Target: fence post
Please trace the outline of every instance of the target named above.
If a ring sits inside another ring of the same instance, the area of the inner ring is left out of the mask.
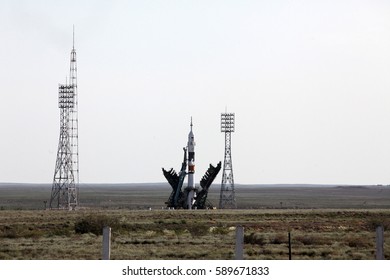
[[[244,228],[241,226],[237,226],[236,229],[236,236],[235,255],[235,259],[238,260],[243,260],[243,256],[244,238]]]
[[[292,260],[291,244],[291,232],[289,229],[288,236],[288,240],[289,254],[289,260]]]
[[[379,260],[384,260],[384,230],[383,226],[378,226],[376,229],[376,259]]]
[[[110,260],[111,242],[111,228],[109,227],[104,227],[103,230],[103,247],[102,260]]]

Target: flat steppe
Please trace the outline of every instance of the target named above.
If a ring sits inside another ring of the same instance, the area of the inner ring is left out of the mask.
[[[163,208],[170,191],[167,185],[151,184],[139,185],[135,184],[105,185],[83,184],[79,190],[80,206],[77,211],[44,210],[44,201],[49,201],[51,185],[38,185],[0,184],[0,259],[100,259],[102,248],[101,228],[108,224],[112,229],[112,259],[230,259],[234,258],[235,229],[237,225],[243,225],[245,232],[244,259],[288,259],[288,232],[291,231],[292,259],[375,259],[375,230],[378,225],[383,225],[385,229],[385,258],[390,259],[390,244],[388,233],[390,226],[390,188],[386,186],[314,186],[286,185],[236,186],[237,205],[241,209],[233,210],[214,209],[204,210],[170,210]],[[210,203],[218,206],[218,187],[212,186],[209,196]]]
[[[238,209],[277,209],[281,208],[294,209],[390,209],[390,186],[374,185],[369,186],[323,185],[235,185],[235,193]],[[79,190],[79,197],[80,207],[89,208],[120,209],[160,209],[166,207],[165,203],[171,192],[171,187],[166,183],[157,183],[155,184],[81,184]],[[51,184],[14,184],[0,183],[0,209],[7,210],[25,210],[44,209],[44,201],[50,201]],[[218,208],[220,185],[211,185],[207,201]]]

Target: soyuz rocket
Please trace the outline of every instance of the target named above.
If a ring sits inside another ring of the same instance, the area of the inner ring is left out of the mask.
[[[183,148],[184,153],[183,162],[182,161],[180,172],[176,173],[176,171],[172,168],[168,171],[163,168],[162,169],[164,176],[172,188],[172,191],[166,203],[168,208],[179,209],[205,209],[212,206],[207,200],[208,190],[221,168],[221,161],[216,166],[210,165],[206,172],[200,181],[200,187],[195,187],[195,143],[193,129],[192,119],[191,117],[190,130],[188,138],[187,146]],[[184,182],[186,175],[188,184],[185,186]]]
[[[190,131],[188,135],[187,149],[188,153],[188,184],[186,190],[188,192],[186,205],[187,204],[187,209],[192,209],[192,206],[196,197],[196,191],[194,174],[195,172],[195,146],[194,135],[192,129],[193,125],[192,123],[192,119],[191,117]]]

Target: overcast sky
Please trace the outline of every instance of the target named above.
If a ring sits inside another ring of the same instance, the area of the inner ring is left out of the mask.
[[[390,2],[385,0],[289,1],[65,1],[24,1],[2,0],[0,4],[0,71],[1,87],[0,118],[0,182],[51,183],[53,179],[59,133],[58,87],[69,75],[69,59],[72,46],[72,27],[74,23],[78,68],[80,183],[116,183],[165,182],[160,167],[179,169],[182,159],[182,148],[186,145],[191,115],[193,117],[196,146],[196,183],[200,180],[210,163],[215,164],[224,159],[224,134],[220,132],[220,114],[226,111],[236,113],[236,130],[232,137],[233,172],[236,183],[291,183],[390,184]],[[215,182],[221,182],[221,172]]]

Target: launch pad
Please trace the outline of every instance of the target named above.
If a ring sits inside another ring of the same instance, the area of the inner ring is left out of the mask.
[[[183,148],[184,156],[181,168],[178,174],[172,168],[168,171],[162,168],[163,173],[168,182],[172,186],[172,191],[166,203],[168,207],[176,209],[205,209],[213,206],[207,200],[208,190],[221,168],[221,160],[215,167],[210,164],[208,169],[200,182],[200,188],[195,186],[194,180],[195,168],[195,148],[194,135],[192,129],[192,119],[191,122],[191,129],[189,134],[187,147]],[[188,186],[182,189],[185,178],[188,174]]]

